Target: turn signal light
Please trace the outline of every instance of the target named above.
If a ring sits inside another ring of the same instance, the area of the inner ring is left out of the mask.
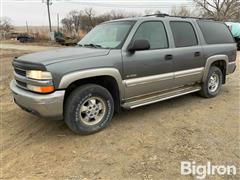
[[[27,85],[27,88],[32,91],[42,93],[49,93],[54,91],[54,86],[39,86]]]

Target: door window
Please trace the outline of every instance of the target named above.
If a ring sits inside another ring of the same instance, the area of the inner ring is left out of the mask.
[[[188,22],[178,21],[173,21],[171,22],[170,23],[171,29],[172,31],[175,44],[176,47],[183,47],[196,46],[198,43],[196,35],[192,25]]]
[[[159,49],[168,48],[168,41],[166,31],[164,26],[162,22],[158,21],[153,21],[155,22],[145,22],[140,25],[135,34],[133,38],[133,42],[135,40],[148,40],[150,44],[150,49]]]

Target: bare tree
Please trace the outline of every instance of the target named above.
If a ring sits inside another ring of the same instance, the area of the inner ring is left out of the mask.
[[[202,16],[204,17],[208,17],[213,18],[217,20],[223,20],[221,21],[232,20],[239,20],[240,3],[239,0],[193,0],[202,10],[203,11]]]
[[[161,14],[162,12],[159,10],[146,9],[144,12],[145,15],[157,14]]]
[[[161,11],[159,10],[157,10],[153,13],[156,14],[161,14]]]
[[[127,16],[126,15],[123,11],[121,11],[117,10],[119,11],[113,10],[112,11],[111,10],[109,14],[110,16],[111,21],[112,20],[117,19],[121,19]]]
[[[93,9],[94,8],[86,8],[88,9],[84,9],[84,11],[88,18],[90,25],[89,27],[92,28],[95,26],[94,20],[95,12]]]
[[[176,16],[192,16],[191,10],[184,6],[178,7],[174,6],[171,10],[171,15]]]
[[[110,11],[109,13],[106,13],[110,16],[110,20],[120,19],[125,18],[132,17],[141,16],[141,15],[140,13],[130,12],[125,11],[121,10],[114,10]]]
[[[65,18],[61,20],[62,26],[63,24],[63,29],[67,32],[72,34],[73,30],[73,22],[71,18],[67,17],[65,17]]]
[[[8,17],[1,17],[0,20],[0,31],[6,33],[13,29],[12,22],[11,24],[11,19]]]
[[[81,24],[81,12],[79,12],[75,10],[74,10],[70,12],[69,15],[70,18],[72,23],[73,28],[75,32],[75,34],[79,35],[78,34],[80,30]]]
[[[154,11],[151,9],[145,9],[144,14],[147,15],[154,14]]]
[[[105,13],[101,15],[96,16],[95,12],[92,8],[88,8],[80,11],[71,11],[61,22],[63,25],[63,29],[69,33],[73,34],[73,32],[78,34],[80,31],[81,30],[87,32],[89,31],[98,24],[102,23],[102,22],[110,20],[119,19],[127,17],[130,17],[139,16],[139,14],[126,12],[122,11],[117,11],[113,10],[107,13]]]

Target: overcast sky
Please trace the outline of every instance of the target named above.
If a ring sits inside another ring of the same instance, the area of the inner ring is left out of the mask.
[[[193,4],[191,0],[52,0],[52,5],[50,6],[51,12],[52,22],[53,26],[57,26],[57,13],[59,13],[61,19],[65,17],[67,13],[73,10],[81,10],[85,8],[91,7],[95,10],[97,14],[101,14],[105,12],[111,11],[112,9],[125,11],[128,12],[144,13],[145,9],[160,10],[163,12],[168,13],[172,6],[179,6],[184,5],[188,7],[193,7]],[[0,11],[2,17],[6,16],[11,18],[13,24],[17,26],[25,25],[26,21],[28,21],[29,26],[37,26],[35,25],[41,26],[48,25],[47,12],[47,7],[43,0],[0,0],[1,6],[1,13]]]

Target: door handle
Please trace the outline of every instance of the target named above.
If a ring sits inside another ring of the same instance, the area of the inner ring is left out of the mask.
[[[169,54],[165,56],[165,60],[172,60],[173,59],[173,55]]]
[[[200,56],[200,52],[195,52],[194,55],[196,57]]]

